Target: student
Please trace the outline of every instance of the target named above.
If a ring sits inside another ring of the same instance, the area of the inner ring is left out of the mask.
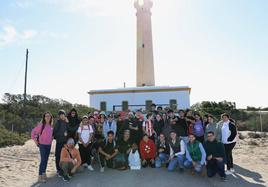
[[[160,168],[162,164],[166,164],[167,167],[168,165],[168,164],[170,153],[170,147],[168,141],[167,141],[165,136],[162,132],[159,137],[159,139],[157,143],[157,148],[156,152],[157,150],[156,162],[155,164],[156,168]]]
[[[131,142],[130,137],[130,132],[129,130],[125,130],[123,136],[124,137],[117,141],[117,145],[118,153],[115,159],[116,163],[116,168],[120,170],[126,170],[128,167],[128,157],[130,152],[132,148],[133,143]]]
[[[33,129],[31,133],[31,137],[34,141],[37,146],[39,147],[40,157],[41,158],[39,168],[39,173],[38,182],[46,182],[47,179],[46,172],[48,160],[50,154],[52,141],[53,140],[52,136],[53,132],[53,128],[52,126],[53,122],[53,118],[50,112],[47,112],[43,114],[42,121]]]
[[[63,176],[63,172],[60,166],[59,167],[60,157],[61,151],[63,147],[67,140],[67,125],[69,121],[68,120],[65,114],[65,112],[64,110],[60,110],[58,113],[59,118],[55,124],[53,131],[53,136],[56,141],[55,156],[56,167],[58,176],[61,177]]]
[[[131,114],[128,114],[126,118],[124,111],[123,113],[122,111],[119,115],[119,117],[117,121],[117,139],[120,140],[122,139],[125,129],[126,131],[129,127],[129,124],[133,122],[132,121]]]
[[[185,144],[183,140],[178,137],[177,136],[175,131],[171,131],[170,135],[170,139],[171,138],[169,143],[170,149],[170,162],[168,167],[168,171],[172,171],[177,167],[175,166],[179,166],[180,170],[180,172],[182,172],[184,171],[184,167],[185,151]]]
[[[217,130],[217,125],[218,124],[214,123],[214,119],[212,115],[208,115],[208,122],[205,128],[205,141],[207,140],[207,136],[208,132],[214,132],[214,134],[217,140],[217,134],[218,128]]]
[[[74,108],[68,113],[67,117],[69,122],[67,125],[67,128],[68,138],[73,138],[75,140],[75,144],[78,140],[78,138],[77,131],[79,127],[80,123],[80,119],[78,118],[78,114],[76,109]]]
[[[179,110],[179,115],[178,120],[175,126],[173,126],[173,128],[177,134],[177,136],[182,138],[185,144],[189,143],[188,142],[188,127],[187,122],[185,118],[185,112],[183,110]]]
[[[161,115],[159,112],[156,116],[156,118],[153,124],[154,125],[154,129],[157,137],[159,137],[163,130],[164,126],[164,120],[163,120]]]
[[[118,150],[116,147],[115,136],[113,131],[109,131],[106,136],[107,138],[100,144],[99,149],[99,153],[100,163],[101,165],[100,172],[104,172],[105,163],[108,168],[114,168],[114,159],[117,154],[118,154]]]
[[[75,143],[73,139],[71,138],[69,138],[65,146],[62,148],[61,153],[60,160],[60,164],[59,164],[63,172],[63,180],[65,181],[69,181],[70,179],[70,177],[72,177],[80,166],[81,164],[81,159],[79,151],[75,148]]]
[[[149,138],[155,142],[155,139],[156,133],[154,129],[153,119],[153,115],[152,113],[148,113],[146,117],[148,119],[144,121],[143,124],[143,133],[148,135]]]
[[[193,168],[195,172],[200,173],[202,172],[204,165],[205,167],[206,157],[206,153],[204,149],[202,144],[198,141],[196,139],[194,135],[190,134],[189,137],[189,142],[187,143],[186,150],[186,161],[184,162],[184,166],[187,168]]]
[[[226,179],[226,175],[224,170],[225,162],[225,156],[224,145],[220,142],[217,141],[215,137],[214,132],[208,132],[207,138],[209,139],[204,143],[204,148],[206,152],[206,157],[207,163],[206,168],[207,166],[207,175],[208,177],[212,177],[216,175],[218,173],[221,178],[221,180],[225,181]]]
[[[94,170],[91,164],[91,152],[93,144],[93,135],[94,133],[93,128],[91,124],[89,124],[88,118],[87,116],[83,116],[81,124],[77,131],[78,133],[79,141],[78,146],[79,144],[79,150],[83,166],[88,168],[88,170],[93,171],[95,171]],[[92,117],[93,119],[93,116]]]
[[[230,175],[235,172],[233,165],[233,160],[232,151],[236,144],[237,138],[237,131],[236,127],[234,123],[230,121],[230,116],[227,114],[225,113],[221,115],[222,120],[222,124],[221,122],[218,127],[221,131],[221,142],[224,144],[225,150],[227,169],[226,174],[229,175]]]
[[[201,114],[196,113],[195,116],[195,123],[193,127],[193,133],[196,137],[197,140],[202,143],[204,142],[204,132],[205,134],[204,125],[202,119],[200,115]]]
[[[146,168],[149,164],[153,169],[155,166],[155,157],[156,151],[154,142],[150,139],[149,138],[147,134],[144,134],[143,138],[140,143],[140,151],[142,162],[142,167]]]
[[[107,135],[109,131],[113,131],[115,136],[116,136],[117,130],[117,124],[115,120],[114,119],[113,115],[111,114],[108,115],[108,121],[107,119],[104,123],[103,130],[103,134],[105,138],[106,139],[107,139]]]
[[[131,140],[132,142],[137,144],[138,145],[139,145],[141,140],[143,136],[143,131],[142,127],[144,119],[143,120],[143,116],[140,110],[138,110],[137,112],[136,110],[135,116],[132,123],[129,123],[130,135]]]

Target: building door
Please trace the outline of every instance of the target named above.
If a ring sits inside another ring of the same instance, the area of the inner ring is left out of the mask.
[[[176,99],[171,99],[170,102],[170,108],[174,110],[177,110],[177,104],[178,106],[177,101]]]
[[[146,106],[146,110],[149,111],[151,110],[151,106],[153,102],[152,100],[146,100],[145,104]]]
[[[107,103],[105,101],[101,101],[103,102],[100,102],[100,110],[102,111],[106,111],[107,109]]]
[[[122,111],[127,111],[129,107],[128,102],[129,101],[122,101]]]

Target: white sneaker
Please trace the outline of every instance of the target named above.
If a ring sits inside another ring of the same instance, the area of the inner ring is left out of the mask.
[[[231,167],[230,172],[235,173],[235,169],[233,167],[232,169]]]
[[[100,170],[101,173],[105,172],[104,171],[104,167],[101,167]]]
[[[87,168],[89,169],[87,170],[94,171],[94,168],[90,165],[89,164]]]
[[[229,170],[228,170],[224,173],[227,175],[232,175],[233,173]]]

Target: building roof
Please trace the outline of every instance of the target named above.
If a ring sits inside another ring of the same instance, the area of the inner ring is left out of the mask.
[[[153,92],[163,92],[180,91],[191,91],[191,88],[187,86],[146,86],[142,87],[132,87],[124,88],[112,89],[94,90],[89,91],[88,94],[92,95],[97,94],[107,94],[124,93],[136,93]]]

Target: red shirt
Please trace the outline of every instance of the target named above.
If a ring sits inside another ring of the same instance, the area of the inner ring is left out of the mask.
[[[150,138],[147,143],[143,140],[141,140],[140,145],[141,158],[144,159],[153,159],[155,158],[156,150],[154,142],[153,142]]]

